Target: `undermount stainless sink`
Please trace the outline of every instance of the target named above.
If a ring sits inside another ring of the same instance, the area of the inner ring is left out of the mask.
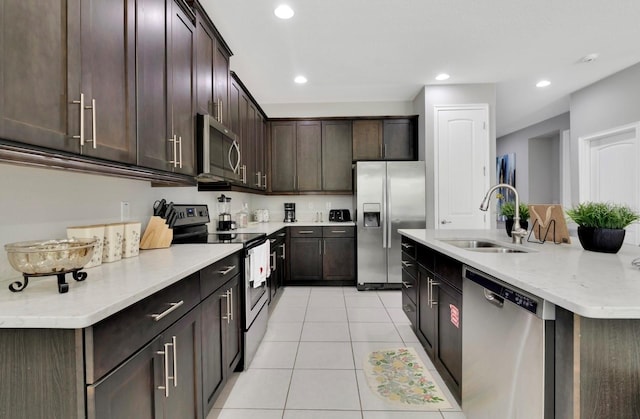
[[[494,242],[480,239],[441,239],[442,242],[471,251],[487,253],[526,253],[529,251],[505,246],[504,244]]]

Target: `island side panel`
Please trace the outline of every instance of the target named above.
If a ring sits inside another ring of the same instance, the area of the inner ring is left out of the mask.
[[[555,395],[554,399],[555,405],[555,418],[574,418],[574,412],[574,322],[574,313],[557,306],[556,307],[555,334]]]
[[[8,419],[36,418],[63,419],[83,418],[85,410],[82,344],[82,331],[66,329],[0,329],[0,404],[0,417]]]
[[[640,418],[640,320],[634,319],[596,319],[580,317],[580,333],[581,337],[580,348],[580,404],[581,418],[586,419],[617,418]]]

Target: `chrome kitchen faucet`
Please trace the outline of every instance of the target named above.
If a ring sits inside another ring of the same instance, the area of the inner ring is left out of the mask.
[[[492,193],[496,190],[500,188],[506,188],[512,190],[515,196],[515,210],[514,221],[512,231],[512,242],[515,244],[522,244],[523,237],[527,234],[527,230],[521,228],[520,222],[519,201],[519,196],[517,190],[512,186],[508,184],[502,183],[494,186],[489,189],[480,205],[480,210],[487,211],[489,204],[489,200]]]

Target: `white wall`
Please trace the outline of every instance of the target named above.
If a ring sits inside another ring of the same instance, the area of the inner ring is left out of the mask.
[[[8,265],[4,244],[20,241],[60,238],[66,237],[66,227],[115,222],[120,221],[120,201],[129,201],[130,220],[142,221],[144,229],[152,213],[153,201],[162,198],[181,204],[208,204],[211,217],[210,231],[214,231],[217,212],[217,197],[222,193],[232,198],[231,209],[233,214],[240,210],[243,202],[247,202],[251,211],[258,208],[270,209],[271,219],[281,221],[284,217],[283,202],[296,202],[298,208],[297,219],[303,221],[312,221],[316,211],[323,211],[325,221],[328,217],[327,202],[334,208],[344,208],[352,210],[352,197],[328,195],[306,196],[266,196],[232,192],[198,192],[196,187],[151,187],[149,182],[71,172],[62,170],[31,168],[0,163],[0,250],[0,279],[20,275]]]
[[[537,204],[560,203],[560,134],[556,134],[543,138],[532,138],[528,140],[529,171],[528,176],[529,181],[528,188],[528,196],[521,195],[522,202],[526,202],[532,204]]]
[[[295,104],[261,104],[261,106],[269,118],[319,117],[330,117],[371,116],[404,116],[414,114],[413,106],[412,102],[338,102],[336,103],[317,103]]]
[[[547,149],[547,158],[532,157],[529,155],[530,149],[529,144],[529,140],[534,139],[548,138],[553,135],[558,135],[563,131],[569,129],[570,118],[568,112],[522,129],[501,137],[496,140],[496,156],[512,153],[516,153],[516,187],[523,202],[534,202],[536,197],[530,197],[530,173],[552,172],[557,173],[558,181],[558,198],[560,189],[559,161],[551,158],[548,153],[552,153]],[[557,151],[559,156],[560,150]]]
[[[570,99],[571,139],[571,158],[572,200],[574,205],[579,202],[578,163],[578,138],[584,136],[631,123],[640,121],[640,63],[639,63],[571,94]]]

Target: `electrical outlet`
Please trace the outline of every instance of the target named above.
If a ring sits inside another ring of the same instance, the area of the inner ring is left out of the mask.
[[[120,217],[122,222],[123,221],[128,221],[130,216],[130,205],[128,201],[121,201],[120,207],[121,213]]]

